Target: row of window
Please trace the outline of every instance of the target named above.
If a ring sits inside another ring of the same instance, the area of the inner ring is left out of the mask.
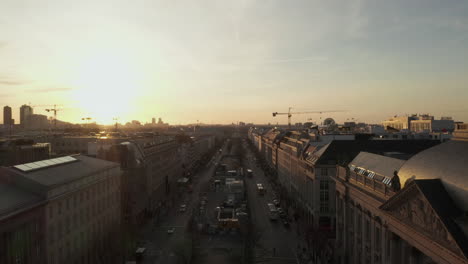
[[[49,218],[52,219],[56,213],[56,215],[61,215],[62,213],[71,209],[75,209],[79,206],[82,205],[85,200],[87,201],[91,200],[98,199],[103,196],[108,195],[108,193],[112,191],[115,192],[116,188],[118,187],[119,181],[115,176],[111,178],[94,185],[86,190],[81,191],[71,195],[67,198],[61,200],[56,203],[51,203],[49,206]]]
[[[104,247],[104,243],[109,243],[110,237],[109,227],[113,224],[119,224],[117,223],[112,223],[113,216],[109,216],[107,217],[95,222],[88,230],[82,231],[78,234],[65,240],[65,243],[58,245],[56,249],[57,250],[51,249],[48,258],[48,263],[61,263],[77,261],[81,258],[81,263],[93,263],[92,258],[93,252],[102,252],[102,248]]]
[[[110,195],[98,202],[86,208],[80,209],[78,214],[78,212],[72,215],[67,216],[62,220],[58,220],[55,224],[51,224],[48,231],[49,237],[49,242],[53,244],[55,240],[67,235],[73,229],[79,228],[86,225],[86,223],[92,222],[93,220],[102,215],[105,218],[111,216],[118,218],[118,213],[119,207],[113,206],[115,203],[115,198],[119,198],[114,195]]]

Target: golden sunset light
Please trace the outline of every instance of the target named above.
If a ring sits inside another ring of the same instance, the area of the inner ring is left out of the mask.
[[[318,264],[468,264],[468,0],[59,0],[0,0],[0,104],[4,112],[0,120],[0,264]]]

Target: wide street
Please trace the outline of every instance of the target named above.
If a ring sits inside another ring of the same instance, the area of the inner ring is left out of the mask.
[[[243,160],[244,169],[253,169],[253,178],[245,177],[245,183],[253,226],[254,249],[251,263],[291,264],[300,263],[297,252],[299,253],[295,222],[291,222],[289,227],[285,227],[280,219],[274,222],[270,220],[267,204],[274,200],[274,192],[270,182],[263,172],[256,164],[254,156],[248,148],[246,142],[241,143],[245,151]],[[143,227],[142,246],[146,248],[146,254],[142,263],[148,264],[161,263],[177,263],[175,255],[181,256],[180,252],[192,247],[191,238],[187,229],[190,219],[192,208],[196,205],[202,186],[206,186],[214,172],[215,164],[220,162],[223,153],[227,154],[225,143],[222,154],[218,151],[208,164],[194,177],[193,192],[177,198],[174,207],[157,223],[150,222]],[[256,183],[262,183],[266,188],[267,192],[261,197],[257,192]],[[187,212],[179,212],[179,204],[187,204]],[[168,228],[175,228],[174,234],[168,234]]]
[[[159,223],[154,224],[151,220],[143,228],[143,239],[142,247],[146,247],[146,254],[142,263],[147,264],[161,263],[162,264],[170,263],[175,254],[174,250],[177,250],[185,246],[191,246],[186,237],[187,235],[186,228],[189,223],[192,209],[199,195],[201,186],[206,185],[214,171],[214,164],[218,162],[222,156],[220,152],[216,152],[214,156],[206,166],[198,173],[194,175],[193,190],[191,194],[187,193],[177,199],[174,206],[169,210],[167,215],[162,217]],[[179,205],[185,203],[187,207],[186,212],[179,212]],[[175,228],[174,234],[169,234],[167,231],[171,227]]]
[[[262,170],[256,166],[253,153],[251,153],[247,146],[247,143],[243,143],[246,155],[244,162],[246,168],[252,169],[253,173],[253,178],[246,178],[246,182],[250,209],[254,226],[255,250],[253,263],[299,263],[296,252],[298,243],[295,233],[295,227],[294,223],[290,223],[291,227],[285,227],[280,219],[272,222],[269,218],[269,211],[267,205],[275,199],[272,186]],[[257,192],[256,183],[262,183],[267,191],[264,196],[260,196]]]

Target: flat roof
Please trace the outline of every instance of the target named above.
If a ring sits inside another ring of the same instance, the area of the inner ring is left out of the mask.
[[[75,155],[71,157],[76,161],[60,164],[53,166],[25,172],[13,167],[7,168],[11,171],[33,181],[45,186],[51,186],[58,185],[73,181],[90,175],[105,169],[121,166],[117,163],[81,155]]]

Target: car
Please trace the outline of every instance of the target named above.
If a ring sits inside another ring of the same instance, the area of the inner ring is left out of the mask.
[[[186,204],[181,204],[179,208],[179,212],[185,212],[187,207]]]
[[[286,218],[287,215],[285,211],[280,207],[277,208],[278,214],[281,218]]]
[[[274,199],[273,202],[274,205],[278,207],[280,206],[280,200],[278,199]]]
[[[173,234],[175,231],[175,227],[170,227],[167,231],[168,234]]]
[[[289,228],[290,226],[290,224],[288,220],[287,219],[283,219],[282,222],[284,227]]]

